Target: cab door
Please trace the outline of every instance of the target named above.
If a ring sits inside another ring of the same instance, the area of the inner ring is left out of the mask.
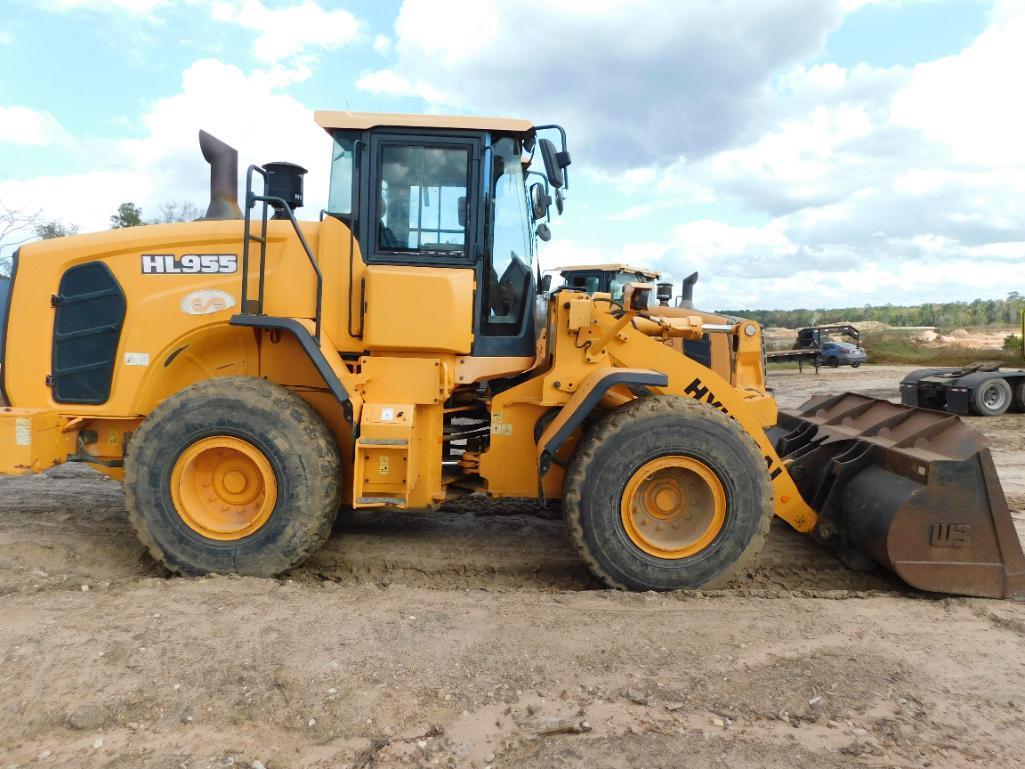
[[[483,212],[485,241],[478,279],[478,304],[476,309],[479,330],[474,343],[473,354],[478,357],[517,358],[533,356],[536,350],[535,317],[534,308],[537,291],[533,253],[534,240],[528,211],[523,172],[521,140],[513,137],[492,136],[483,159],[485,183]]]
[[[429,135],[397,132],[371,135],[364,171],[363,200],[368,201],[361,216],[360,245],[366,264],[364,310],[364,347],[369,351],[429,351],[468,354],[473,347],[477,266],[482,245],[482,224],[478,209],[481,168],[482,138],[478,135]]]

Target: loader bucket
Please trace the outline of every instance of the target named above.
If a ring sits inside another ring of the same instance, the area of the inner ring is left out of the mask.
[[[771,431],[778,451],[806,502],[820,515],[813,535],[855,568],[869,566],[864,556],[893,571],[908,584],[921,590],[993,598],[1025,598],[1025,558],[985,438],[958,418],[944,413],[900,405],[852,393],[813,398],[795,410],[780,412],[778,426]]]

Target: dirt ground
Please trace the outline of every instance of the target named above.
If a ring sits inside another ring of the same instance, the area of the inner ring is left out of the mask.
[[[142,553],[126,522],[118,484],[87,470],[66,466],[39,477],[0,480],[0,767],[247,768],[340,767],[549,767],[665,769],[683,767],[1021,767],[1025,732],[1025,604],[922,595],[882,573],[851,573],[809,540],[777,525],[754,571],[728,590],[702,594],[623,594],[596,587],[567,545],[561,522],[538,517],[529,505],[495,506],[472,500],[443,513],[347,517],[324,549],[287,579],[170,578]],[[812,393],[851,390],[894,399],[903,368],[869,366],[812,373],[774,372],[770,378],[783,407],[795,406]],[[972,422],[988,436],[1020,530],[1025,524],[1025,414]]]

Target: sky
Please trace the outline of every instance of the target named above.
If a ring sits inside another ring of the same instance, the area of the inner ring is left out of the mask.
[[[195,136],[202,127],[240,149],[240,165],[287,159],[307,167],[306,213],[318,212],[327,198],[329,140],[311,117],[315,109],[497,115],[561,124],[568,130],[572,158],[566,214],[552,223],[553,238],[541,251],[542,268],[616,260],[660,270],[673,281],[699,270],[698,305],[733,309],[823,307],[997,298],[1025,287],[1025,0],[566,0],[543,4],[495,0],[2,0],[0,19],[0,204],[94,230],[104,229],[121,201],[134,201],[151,217],[169,200],[206,206],[209,176]]]

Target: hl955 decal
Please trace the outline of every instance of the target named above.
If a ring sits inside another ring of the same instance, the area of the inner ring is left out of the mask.
[[[141,258],[142,274],[235,274],[238,269],[238,258],[236,254],[188,254],[178,257],[168,254],[144,254]]]

